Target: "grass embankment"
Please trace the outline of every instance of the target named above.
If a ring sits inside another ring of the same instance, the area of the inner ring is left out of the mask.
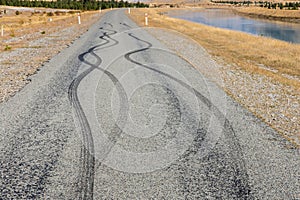
[[[259,36],[255,36],[245,33],[217,28],[172,18],[162,15],[162,13],[168,12],[168,9],[136,9],[131,12],[131,18],[136,21],[139,25],[144,26],[144,13],[148,12],[149,20],[149,26],[167,29],[174,30],[191,38],[205,48],[221,65],[230,67],[225,67],[224,70],[237,71],[241,71],[254,77],[261,77],[272,84],[260,82],[260,78],[255,81],[248,79],[241,80],[237,72],[235,76],[231,81],[234,83],[225,82],[226,86],[221,86],[226,92],[256,115],[274,128],[294,144],[299,147],[300,135],[298,118],[300,113],[296,110],[300,104],[299,96],[300,92],[300,45]],[[277,96],[276,100],[270,100],[269,95],[273,95]],[[295,108],[291,107],[290,101],[294,101]],[[273,89],[278,86],[282,89],[276,89],[275,95]],[[246,82],[244,80],[254,82]]]
[[[300,23],[300,14],[299,10],[282,10],[278,8],[276,9],[270,9],[258,7],[237,7],[233,9],[236,13],[246,16],[252,17],[265,19],[282,21],[287,22]]]

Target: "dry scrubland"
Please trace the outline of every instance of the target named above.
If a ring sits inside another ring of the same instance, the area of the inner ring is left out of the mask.
[[[65,48],[73,41],[88,29],[91,24],[98,20],[100,16],[98,12],[87,12],[81,13],[81,25],[78,25],[77,17],[77,13],[63,13],[52,11],[54,15],[41,12],[42,13],[36,13],[21,11],[22,13],[16,16],[15,11],[10,11],[0,19],[0,25],[4,25],[4,37],[0,37],[0,102],[6,101],[9,97],[13,95],[30,81],[30,75],[35,74],[43,64],[59,52]],[[5,8],[0,7],[1,11]],[[53,21],[49,21],[50,17]]]
[[[177,31],[189,37],[197,42],[202,46],[222,65],[223,87],[226,92],[239,102],[282,134],[286,138],[290,140],[294,145],[299,147],[300,141],[300,58],[300,44],[293,44],[273,39],[258,36],[254,36],[244,33],[221,29],[207,26],[165,16],[160,14],[167,12],[169,9],[135,9],[130,16],[133,19],[140,25],[144,25],[144,13],[147,12],[149,16],[149,26],[169,29]]]

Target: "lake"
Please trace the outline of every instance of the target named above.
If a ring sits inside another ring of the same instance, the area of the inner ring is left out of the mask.
[[[170,12],[170,16],[176,18],[182,19],[190,21],[204,24],[216,27],[245,32],[251,34],[269,37],[293,43],[300,43],[300,24],[296,24],[280,22],[276,22],[267,20],[254,19],[243,17],[233,13],[232,11],[224,9],[204,9],[200,11],[191,10],[193,11],[178,11]]]

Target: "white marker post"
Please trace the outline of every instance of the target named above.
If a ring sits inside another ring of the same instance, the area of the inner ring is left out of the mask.
[[[130,8],[128,8],[128,14],[130,14]]]
[[[81,22],[81,18],[79,12],[78,14],[78,23],[80,26]]]
[[[4,34],[4,27],[5,26],[1,25],[1,35],[3,38]]]
[[[99,11],[101,14],[102,12],[101,7],[100,6]]]
[[[149,14],[145,13],[145,26],[148,26],[148,15]]]

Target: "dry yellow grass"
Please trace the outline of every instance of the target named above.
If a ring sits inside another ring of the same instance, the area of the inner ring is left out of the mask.
[[[146,11],[149,15],[150,26],[171,29],[183,33],[196,41],[210,52],[213,56],[217,56],[227,63],[237,66],[248,72],[262,74],[272,78],[275,81],[298,88],[300,92],[300,84],[298,80],[287,78],[286,75],[295,77],[296,79],[300,79],[300,45],[258,36],[254,36],[244,33],[222,29],[194,23],[182,20],[159,15],[158,13],[165,12],[167,9],[136,9],[131,15],[132,18],[141,25],[143,25],[144,15]]]
[[[300,18],[300,14],[299,10],[290,10],[270,9],[258,7],[240,7],[239,10],[241,12],[248,13],[261,14],[269,16],[286,17],[293,17]]]
[[[262,18],[279,20],[282,21],[287,21],[296,23],[300,23],[300,14],[299,10],[290,10],[270,9],[258,7],[237,7],[233,10],[240,14],[247,16]]]

